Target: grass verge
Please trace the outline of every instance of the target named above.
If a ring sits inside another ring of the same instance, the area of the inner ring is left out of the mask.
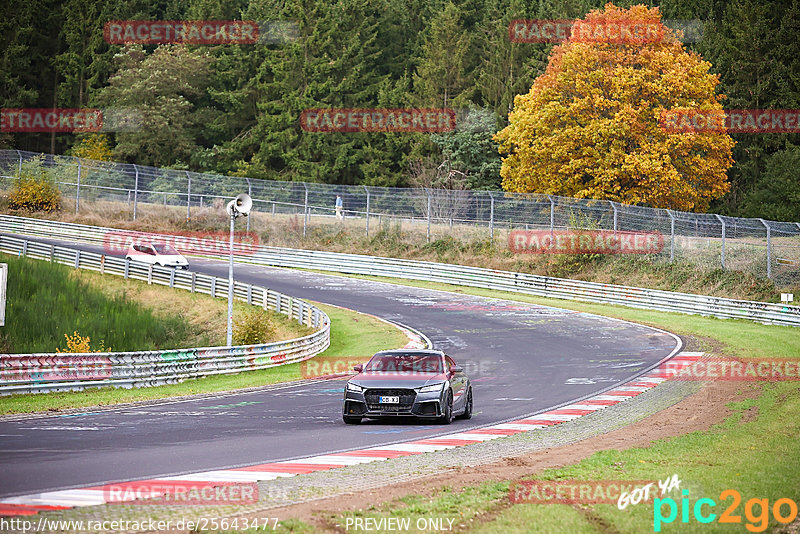
[[[800,440],[800,420],[796,416],[800,406],[800,385],[796,382],[776,383],[742,383],[741,389],[758,388],[759,395],[753,399],[728,404],[734,414],[708,430],[656,441],[649,447],[601,451],[583,461],[563,468],[545,470],[532,477],[538,480],[662,480],[674,474],[682,481],[681,488],[689,491],[690,507],[701,498],[710,498],[717,504],[712,511],[706,504],[702,513],[715,512],[716,519],[708,524],[698,523],[690,509],[687,522],[683,524],[680,510],[676,519],[663,527],[663,532],[702,532],[759,531],[781,526],[772,513],[772,507],[777,499],[788,498],[797,503],[800,496]],[[415,527],[418,520],[452,519],[455,531],[490,533],[567,532],[652,532],[654,527],[654,504],[638,504],[620,512],[615,505],[511,504],[508,497],[509,480],[456,489],[446,488],[429,497],[411,495],[377,507],[366,504],[363,510],[344,513],[331,513],[319,518],[331,531],[343,531],[348,523],[352,529],[356,519],[408,518]],[[407,285],[527,302],[604,315],[651,325],[694,338],[707,351],[742,358],[800,358],[800,328],[763,325],[742,320],[729,320],[544,298],[458,286],[363,276],[355,276]],[[721,524],[717,519],[730,504],[732,498],[720,499],[720,493],[727,489],[737,490],[743,499],[731,515],[739,517],[739,523]],[[290,518],[284,532],[315,532],[315,526]],[[769,500],[769,515],[764,515],[760,506],[746,504],[752,498]],[[680,509],[681,496],[677,491],[668,495],[676,500]],[[376,528],[370,532],[390,532],[394,530]],[[789,506],[783,505],[782,514],[789,515]]]
[[[38,395],[16,395],[0,397],[0,415],[19,413],[44,412],[86,407],[155,400],[170,397],[220,392],[302,379],[300,363],[295,363],[256,371],[227,375],[220,375],[188,380],[177,384],[135,389],[102,388],[76,392],[53,393]],[[407,341],[406,335],[393,326],[372,317],[336,307],[317,304],[331,318],[331,346],[322,355],[328,357],[368,357],[379,350],[403,346]]]
[[[681,521],[681,492],[673,491],[665,495],[677,501],[679,513],[673,521],[661,526],[661,532],[761,532],[781,525],[771,510],[777,500],[787,498],[797,503],[800,496],[800,464],[796,461],[800,448],[796,438],[800,430],[800,420],[790,416],[800,410],[800,388],[796,383],[764,384],[762,394],[757,398],[730,404],[734,414],[709,430],[654,442],[650,447],[600,451],[584,461],[562,468],[545,470],[525,478],[539,480],[617,481],[622,480],[663,480],[674,474],[679,476],[681,489],[688,491],[689,513],[687,522]],[[445,488],[428,497],[412,495],[378,506],[365,505],[363,510],[338,514],[328,514],[320,518],[332,530],[349,525],[352,530],[356,520],[372,519],[375,526],[382,518],[409,519],[411,524],[433,519],[451,520],[454,531],[496,534],[569,532],[574,533],[629,533],[654,532],[654,506],[652,502],[629,506],[621,511],[613,504],[511,504],[509,498],[510,480],[456,489]],[[721,492],[729,489],[737,490],[742,499],[731,515],[740,519],[732,524],[720,524],[719,517],[733,502],[732,497],[720,498]],[[701,498],[711,498],[716,506],[703,505],[703,515],[715,514],[715,519],[707,524],[700,523],[694,516],[694,505]],[[303,531],[299,527],[312,526],[292,519],[285,531]],[[768,514],[760,506],[747,503],[751,499],[768,499]],[[781,512],[785,517],[790,514],[789,504],[784,504]],[[398,530],[377,528],[370,532],[390,532]],[[667,516],[669,509],[665,504],[662,515]]]
[[[49,353],[67,349],[65,334],[78,333],[91,339],[91,350],[128,351],[217,346],[225,345],[227,305],[225,299],[214,299],[207,295],[142,282],[33,259],[2,255],[2,261],[9,264],[9,276],[6,327],[0,331],[0,353]],[[262,310],[236,300],[234,333],[236,337],[246,326],[258,321],[260,336],[251,343],[286,340],[310,334],[313,330],[282,314]]]
[[[66,266],[2,254],[2,261],[8,264],[8,287],[6,307],[6,323],[0,335],[0,352],[15,353],[55,352],[58,347],[64,351],[67,347],[64,335],[76,331],[91,338],[93,351],[103,347],[114,351],[147,350],[183,346],[190,338],[190,324],[180,316],[159,314],[122,293],[109,294]]]

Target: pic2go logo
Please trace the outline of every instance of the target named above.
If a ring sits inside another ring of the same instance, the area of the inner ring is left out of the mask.
[[[780,523],[787,524],[791,522],[797,517],[798,511],[797,503],[788,498],[782,498],[775,501],[770,509],[770,500],[766,498],[751,498],[744,504],[744,513],[747,520],[746,529],[751,532],[763,532],[768,526],[770,519],[770,510],[774,518]],[[683,497],[680,505],[681,523],[690,523],[690,509],[696,521],[705,524],[713,522],[718,516],[710,511],[718,504],[710,498],[702,498],[696,501],[692,507],[689,502],[688,492],[685,488],[682,492]],[[672,498],[667,497],[662,499],[654,498],[654,532],[661,532],[662,524],[669,524],[676,520],[679,509],[678,503]],[[736,490],[729,489],[721,492],[719,498],[721,502],[731,498],[732,502],[719,517],[718,523],[741,524],[742,520],[741,516],[735,513],[742,499],[740,493]],[[665,504],[669,510],[668,515],[664,515]]]

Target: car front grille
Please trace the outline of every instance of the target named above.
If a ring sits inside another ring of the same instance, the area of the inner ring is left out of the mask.
[[[370,411],[401,412],[410,412],[416,397],[416,392],[411,389],[380,388],[378,389],[367,389],[365,392],[365,399]],[[395,396],[399,397],[399,404],[383,404],[379,403],[379,396]]]

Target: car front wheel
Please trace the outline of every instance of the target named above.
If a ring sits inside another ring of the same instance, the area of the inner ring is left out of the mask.
[[[349,424],[359,424],[363,418],[359,417],[358,417],[343,415],[343,419],[344,423]]]
[[[460,417],[463,419],[471,419],[473,410],[473,402],[472,387],[468,391],[463,414]]]
[[[444,407],[443,408],[443,412],[440,418],[440,422],[445,425],[452,423],[453,419],[453,401],[452,392],[448,391]]]

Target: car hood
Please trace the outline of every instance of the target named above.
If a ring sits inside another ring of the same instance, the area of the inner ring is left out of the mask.
[[[401,388],[412,389],[432,384],[435,384],[447,381],[448,377],[446,374],[402,372],[390,371],[364,371],[351,378],[349,382],[365,388]]]

